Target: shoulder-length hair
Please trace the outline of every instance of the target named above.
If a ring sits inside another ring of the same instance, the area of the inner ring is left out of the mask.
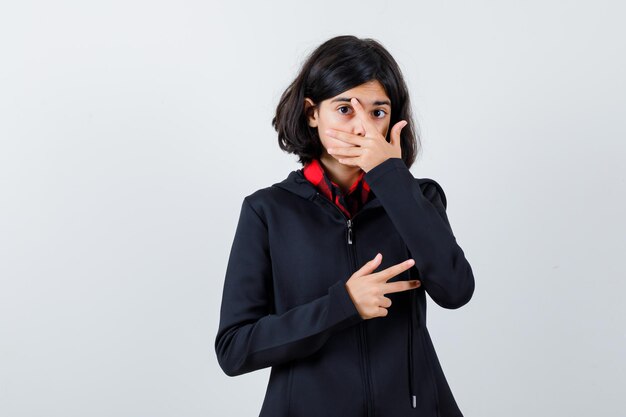
[[[413,121],[408,90],[398,65],[388,51],[376,40],[369,38],[362,39],[349,35],[343,35],[329,39],[314,50],[302,65],[298,75],[283,93],[277,106],[275,115],[272,120],[272,125],[278,134],[279,147],[284,151],[298,155],[299,162],[303,165],[321,156],[323,148],[316,127],[309,127],[304,109],[305,97],[311,98],[316,104],[369,81],[378,80],[382,85],[391,102],[391,118],[386,140],[390,141],[389,135],[394,124],[401,120],[406,120],[408,124],[401,130],[401,140],[402,158],[409,169],[414,162],[421,147],[417,126]]]

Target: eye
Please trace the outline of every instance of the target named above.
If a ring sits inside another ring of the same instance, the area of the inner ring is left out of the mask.
[[[342,109],[350,109],[350,107],[346,106],[342,106],[337,109],[341,112],[339,113],[345,114],[349,114],[340,110]]]
[[[382,112],[383,114],[379,117],[376,118],[384,118],[387,114],[387,112],[386,111],[381,109],[376,109],[378,110],[374,110],[374,112]]]

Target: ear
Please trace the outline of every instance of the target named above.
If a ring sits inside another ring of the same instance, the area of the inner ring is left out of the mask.
[[[317,116],[318,116],[317,107],[313,101],[309,98],[305,98],[304,103],[304,110],[305,116],[310,127],[317,127],[318,123]]]

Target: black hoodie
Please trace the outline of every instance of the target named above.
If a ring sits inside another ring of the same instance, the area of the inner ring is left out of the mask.
[[[471,266],[457,243],[446,214],[446,197],[440,185],[430,178],[414,178],[401,158],[389,158],[367,172],[365,178],[375,195],[351,220],[339,208],[321,195],[299,170],[292,171],[285,180],[244,197],[226,271],[215,348],[219,365],[228,376],[235,376],[272,366],[260,417],[372,417],[463,417],[445,377],[426,326],[426,292],[437,305],[451,310],[467,304],[474,293],[474,278]],[[385,294],[393,301],[386,316],[363,320],[344,285],[354,272],[380,252],[383,256],[379,271],[411,258],[415,260],[415,266],[387,281],[419,279],[422,285],[411,290]]]

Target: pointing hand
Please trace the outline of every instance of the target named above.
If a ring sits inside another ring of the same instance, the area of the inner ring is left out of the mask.
[[[402,280],[389,283],[387,281],[391,278],[405,271],[414,265],[414,260],[410,259],[378,272],[373,272],[380,264],[383,254],[379,254],[364,265],[351,276],[346,283],[347,290],[352,300],[363,319],[368,319],[387,316],[388,310],[392,303],[390,299],[384,296],[385,294],[415,289],[421,285],[420,280]]]

